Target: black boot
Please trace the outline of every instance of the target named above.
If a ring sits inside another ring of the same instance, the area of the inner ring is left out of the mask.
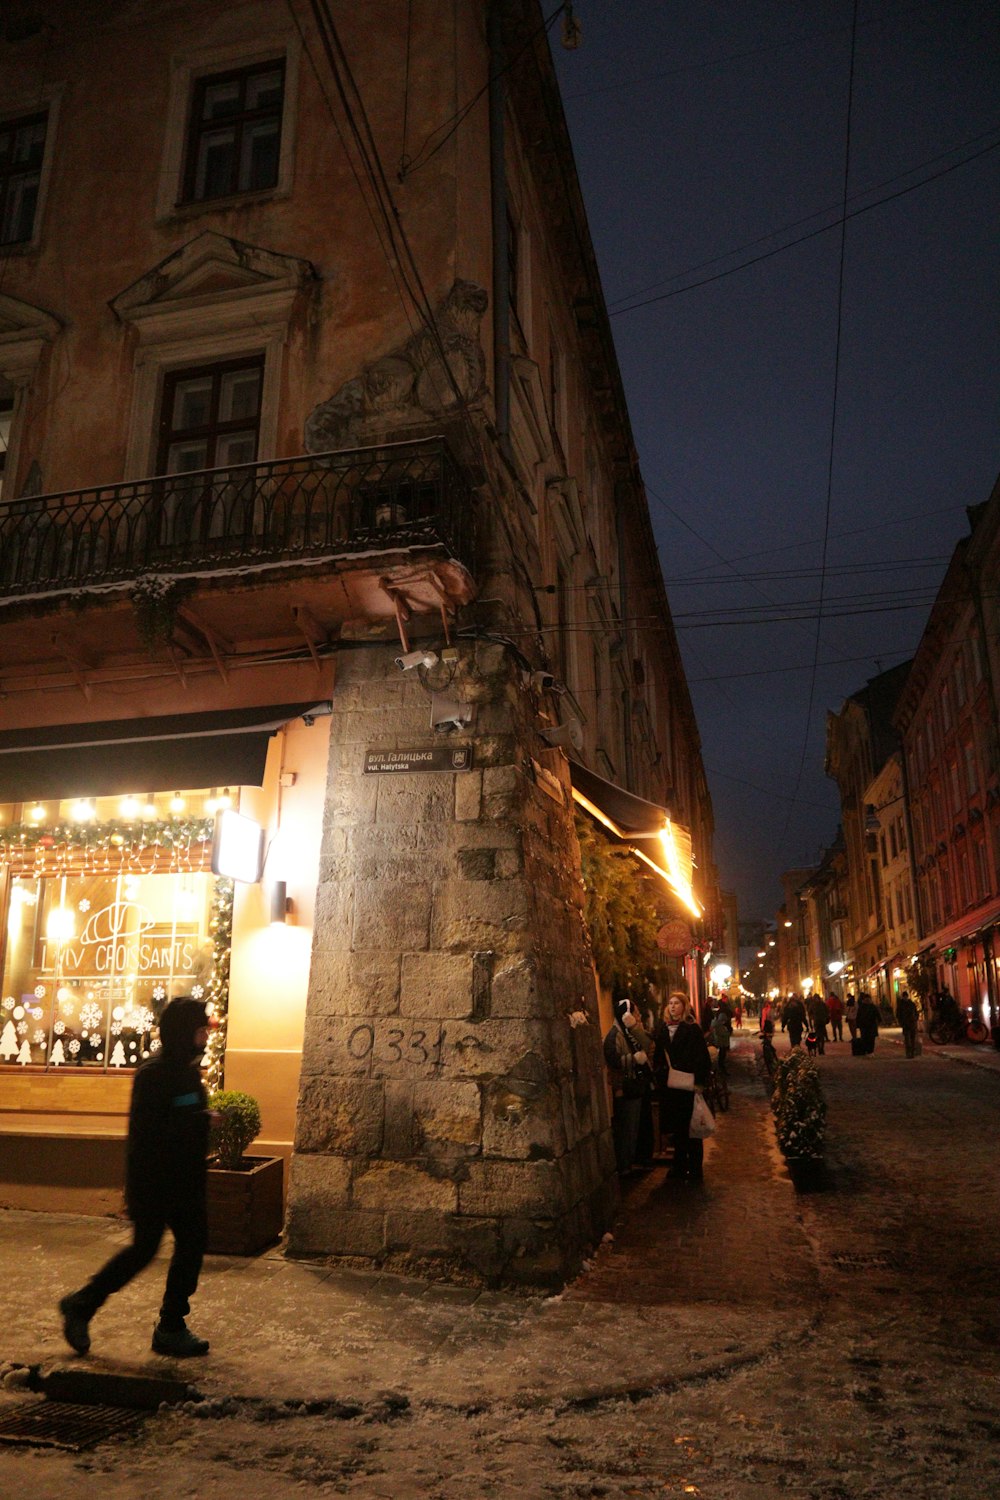
[[[192,1333],[183,1321],[176,1327],[167,1327],[160,1321],[154,1327],[152,1342],[152,1350],[159,1354],[180,1358],[194,1357],[206,1355],[210,1346],[208,1340],[199,1338]]]
[[[82,1307],[78,1294],[69,1294],[61,1299],[58,1305],[63,1321],[63,1331],[65,1339],[74,1351],[82,1355],[88,1353],[91,1346],[89,1331],[90,1313]]]

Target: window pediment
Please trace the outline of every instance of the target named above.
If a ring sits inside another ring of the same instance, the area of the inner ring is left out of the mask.
[[[109,304],[118,317],[138,330],[142,342],[159,342],[177,339],[193,332],[201,334],[226,331],[252,321],[265,327],[287,322],[296,296],[317,276],[311,262],[247,244],[208,230],[180,248],[115,297]]]
[[[0,294],[0,374],[15,383],[28,377],[37,364],[44,345],[53,343],[63,326],[56,317],[42,309],[5,294]]]

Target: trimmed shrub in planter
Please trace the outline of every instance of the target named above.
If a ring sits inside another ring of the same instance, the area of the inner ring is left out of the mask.
[[[817,1066],[808,1055],[796,1049],[778,1063],[772,1102],[778,1144],[793,1174],[816,1174],[824,1159],[826,1107]]]
[[[211,1145],[213,1152],[208,1174],[208,1248],[211,1253],[252,1255],[257,1253],[280,1238],[283,1214],[283,1161],[281,1157],[251,1157],[244,1154],[262,1127],[258,1102],[247,1094],[224,1090],[212,1094],[208,1103],[221,1118],[212,1126]]]

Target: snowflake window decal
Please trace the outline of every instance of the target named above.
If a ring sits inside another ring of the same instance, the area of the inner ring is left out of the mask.
[[[78,903],[78,909],[81,913],[85,913],[89,911],[91,907],[91,901],[86,897],[82,897]]]
[[[54,1035],[60,1036],[64,1034],[66,1028],[64,1022],[60,1020],[55,1022],[53,1028]]]
[[[44,999],[46,992],[46,987],[43,985],[37,985],[33,992],[35,997],[39,999]]]
[[[81,1046],[80,1040],[74,1039],[68,1043],[68,1051],[74,1056],[79,1053]]]
[[[91,1001],[81,1006],[80,1015],[81,1025],[90,1031],[99,1027],[103,1018],[103,1011],[101,1007]]]

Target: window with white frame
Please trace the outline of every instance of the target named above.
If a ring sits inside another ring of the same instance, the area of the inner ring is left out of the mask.
[[[273,189],[278,180],[285,74],[284,58],[196,79],[188,131],[182,202],[196,202]]]
[[[48,111],[26,117],[0,122],[0,245],[11,246],[31,241],[34,234],[48,124]]]

